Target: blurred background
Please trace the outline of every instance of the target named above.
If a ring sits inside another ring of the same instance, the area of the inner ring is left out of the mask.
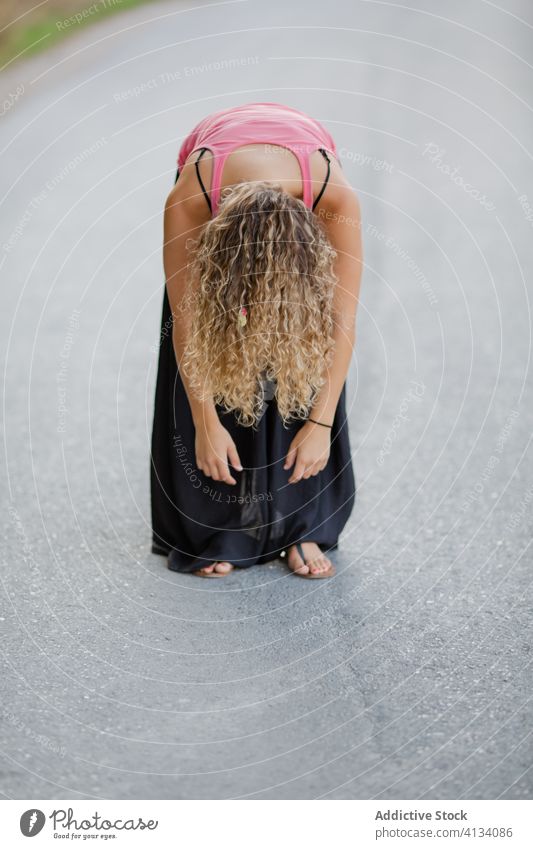
[[[533,13],[526,0],[458,2],[351,0],[290,4],[255,0],[58,3],[2,2],[1,13],[2,299],[3,465],[1,790],[5,798],[399,798],[528,798],[531,794],[531,542],[533,493],[531,447],[532,102]],[[305,584],[274,562],[211,583],[167,571],[164,559],[150,553],[149,446],[164,280],[162,263],[163,205],[174,180],[179,146],[194,124],[211,111],[250,101],[278,101],[309,112],[333,133],[342,165],[361,202],[365,268],[347,400],[358,501],[335,556],[335,580]]]

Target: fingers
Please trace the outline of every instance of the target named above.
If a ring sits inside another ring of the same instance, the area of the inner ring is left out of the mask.
[[[204,474],[212,478],[213,480],[235,485],[237,482],[232,476],[229,471],[228,464],[216,457],[210,461],[207,461],[201,464],[197,463],[198,467],[202,470]]]
[[[324,462],[322,458],[321,458],[313,463],[311,462],[304,473],[303,478],[307,479],[312,476],[315,476],[321,472],[328,462]]]
[[[234,485],[238,482],[233,477],[229,471],[228,464],[220,461],[219,467],[221,474],[221,481]]]
[[[303,456],[300,451],[297,460],[296,465],[292,474],[287,481],[290,483],[295,483],[302,479],[307,479],[320,473],[327,463],[322,458],[314,461],[310,458]]]
[[[224,482],[231,484],[236,484],[236,480],[232,476],[229,471],[227,463],[221,460],[217,460],[214,464],[215,468],[215,474],[211,476],[216,480]]]
[[[227,452],[229,461],[233,467],[239,471],[242,471],[242,467],[237,450],[235,445],[230,445]]]
[[[288,481],[290,483],[294,483],[302,479],[303,475],[306,470],[306,466],[305,461],[302,457],[299,451],[297,458],[295,467]]]
[[[289,483],[295,483],[303,479],[308,479],[319,474],[327,466],[328,457],[320,456],[317,460],[303,454],[301,446],[295,445],[289,448],[283,468],[288,471],[297,462],[292,473],[288,480]],[[230,473],[228,463],[217,457],[208,461],[197,461],[198,468],[206,475],[216,480],[235,485],[237,482]],[[239,471],[243,469],[235,444],[230,444],[227,449],[227,455],[230,465]]]
[[[290,446],[283,468],[287,470],[292,467],[296,458],[297,454],[297,446]]]
[[[237,482],[230,472],[227,461],[222,459],[218,454],[207,459],[205,457],[201,460],[197,457],[197,467],[202,471],[204,475],[211,477],[213,480],[235,485]],[[242,472],[242,466],[235,446],[230,446],[227,450],[227,454],[233,467]]]
[[[201,465],[197,463],[198,467],[203,473],[205,476],[209,477],[218,482],[225,482],[231,484],[236,484],[237,482],[230,473],[228,466],[221,461],[214,461],[210,463],[205,463]]]
[[[218,433],[218,439],[213,443],[210,439],[208,445],[202,445],[197,458],[197,466],[204,474],[212,478],[213,480],[235,485],[237,482],[230,472],[228,462],[238,471],[243,471],[236,445],[226,431],[221,437]]]

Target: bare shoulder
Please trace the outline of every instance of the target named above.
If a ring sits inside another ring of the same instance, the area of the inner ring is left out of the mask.
[[[340,246],[360,236],[361,224],[361,209],[358,196],[346,178],[339,163],[335,162],[331,170],[331,177],[323,196],[315,211],[317,216],[323,224],[331,241],[336,245]]]
[[[195,165],[195,160],[198,155],[197,151],[191,154],[181,169],[177,181],[168,194],[165,204],[165,217],[176,223],[183,222],[192,226],[203,224],[212,216],[198,180]],[[202,178],[208,188],[210,184],[208,169],[211,165],[203,162],[211,157],[211,153],[207,152],[202,158]]]
[[[360,211],[360,205],[358,196],[348,181],[344,173],[340,164],[337,160],[332,160],[331,175],[326,190],[320,203],[320,208],[332,214],[336,213],[338,215],[342,214],[346,215],[351,214],[359,217]]]

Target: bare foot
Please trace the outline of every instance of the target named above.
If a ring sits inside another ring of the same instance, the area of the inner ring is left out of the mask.
[[[302,547],[307,563],[304,563],[298,552],[296,545],[290,546],[288,550],[287,560],[289,568],[293,571],[303,575],[310,573],[313,574],[319,574],[329,571],[332,567],[332,563],[321,550],[319,546],[313,542],[302,542]]]
[[[227,574],[233,570],[233,564],[226,561],[222,562],[217,561],[207,566],[203,567],[195,572],[198,574],[206,574],[208,575],[214,572],[218,574]]]

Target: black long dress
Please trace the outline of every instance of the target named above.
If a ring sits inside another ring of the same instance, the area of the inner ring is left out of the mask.
[[[165,285],[163,304],[151,450],[151,476],[152,552],[167,556],[169,569],[179,572],[193,572],[215,561],[228,561],[237,567],[246,567],[276,559],[295,542],[314,541],[326,553],[338,548],[338,538],[354,507],[356,490],[346,413],[346,382],[342,388],[331,431],[331,451],[326,467],[315,476],[289,484],[288,479],[295,467],[284,471],[283,465],[292,440],[304,421],[296,419],[283,426],[271,385],[266,383],[262,416],[256,428],[239,425],[234,414],[216,406],[220,420],[235,442],[243,469],[240,473],[230,465],[230,472],[237,483],[233,485],[214,480],[197,468],[195,454],[195,430],[189,403],[176,361],[172,338],[171,310]]]

